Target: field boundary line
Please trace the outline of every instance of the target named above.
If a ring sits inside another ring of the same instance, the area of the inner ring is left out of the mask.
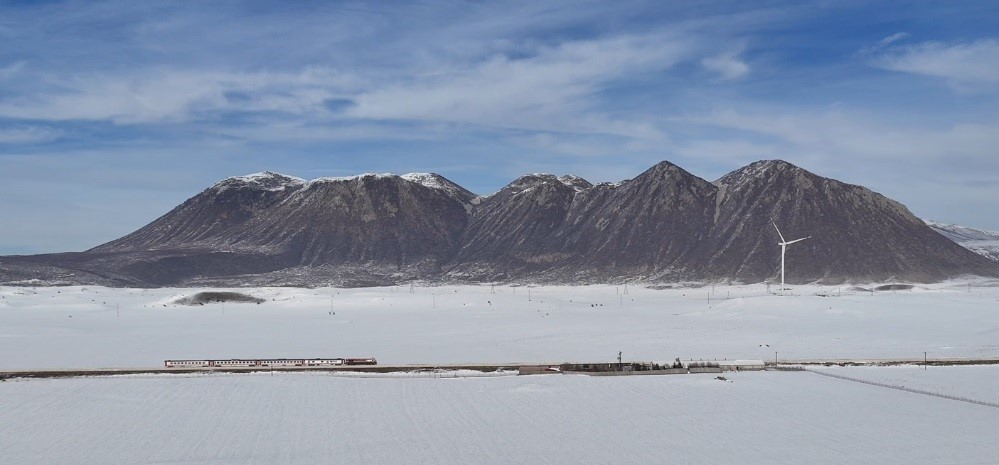
[[[983,401],[966,397],[951,395],[897,385],[867,380],[841,375],[805,368],[804,371],[824,376],[842,380],[865,384],[880,387],[908,392],[963,402],[995,408],[999,408],[999,403],[993,402]]]

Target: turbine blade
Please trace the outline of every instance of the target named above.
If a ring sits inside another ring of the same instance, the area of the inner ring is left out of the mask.
[[[773,224],[778,233],[779,237],[781,238],[781,242],[786,242],[781,233],[775,222],[773,222]]]
[[[802,238],[791,241],[786,242],[786,244],[790,244],[802,241],[811,237],[812,236],[808,236],[803,238]]]

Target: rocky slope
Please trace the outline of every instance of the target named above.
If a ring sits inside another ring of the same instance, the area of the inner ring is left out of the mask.
[[[141,229],[85,252],[0,258],[0,282],[142,286],[179,285],[229,286],[248,285],[377,285],[413,280],[445,281],[644,282],[721,280],[751,282],[775,279],[779,272],[778,236],[771,223],[779,223],[786,238],[813,237],[787,248],[788,282],[900,280],[932,281],[960,274],[999,275],[999,265],[952,242],[912,215],[904,206],[867,189],[824,178],[785,162],[772,160],[753,163],[710,183],[666,161],[627,181],[594,185],[578,177],[537,174],[522,177],[483,199],[437,174],[365,175],[309,181],[273,173],[228,178],[207,189]]]
[[[212,186],[136,232],[72,257],[72,265],[67,264],[67,256],[42,256],[17,260],[21,263],[35,260],[34,266],[71,266],[77,275],[100,273],[118,278],[125,284],[174,285],[207,282],[219,284],[257,282],[273,272],[278,280],[263,279],[263,283],[305,283],[325,278],[344,284],[359,285],[439,274],[441,268],[457,252],[459,235],[464,231],[474,195],[436,174],[414,174],[402,176],[369,174],[345,178],[322,178],[310,182],[273,173],[230,178]]]
[[[720,188],[718,216],[711,233],[709,249],[715,251],[708,260],[712,275],[746,281],[756,281],[774,273],[775,266],[779,267],[779,237],[772,223],[778,224],[787,241],[811,235],[808,240],[788,246],[786,264],[789,282],[904,279],[919,281],[932,281],[963,273],[991,273],[991,267],[933,231],[901,204],[865,188],[818,176],[792,164],[777,160],[757,162],[728,174],[714,183]]]

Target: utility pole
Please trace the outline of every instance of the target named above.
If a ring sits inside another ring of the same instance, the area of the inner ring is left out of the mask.
[[[927,368],[928,361],[927,358],[927,353],[928,352],[924,351],[924,372]]]
[[[622,357],[622,353],[623,352],[619,351],[618,358],[618,365],[619,371],[623,371]]]
[[[775,367],[777,367],[778,363],[778,352],[775,351]]]

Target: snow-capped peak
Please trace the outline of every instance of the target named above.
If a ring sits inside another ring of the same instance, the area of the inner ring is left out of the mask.
[[[453,186],[448,183],[440,176],[434,173],[416,172],[408,173],[401,176],[402,179],[420,184],[433,189],[452,190]]]
[[[304,179],[272,172],[267,171],[240,176],[236,176],[227,178],[217,183],[214,187],[220,191],[223,191],[229,188],[251,186],[256,189],[272,191],[279,191],[284,190],[290,187],[299,187],[307,183]]]
[[[310,184],[317,183],[350,181],[368,178],[380,179],[396,177],[396,175],[391,173],[364,173],[350,176],[332,177],[321,177],[309,181]]]
[[[402,179],[419,184],[432,189],[443,191],[453,198],[455,198],[467,204],[478,204],[477,196],[451,181],[436,173],[429,173],[416,172],[405,174],[401,176]]]

